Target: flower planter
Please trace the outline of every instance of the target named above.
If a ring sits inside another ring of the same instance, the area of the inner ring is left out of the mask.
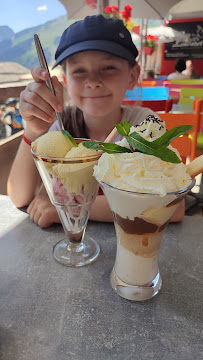
[[[144,49],[145,55],[151,55],[153,53],[154,49],[151,47],[146,47],[145,45]]]
[[[132,29],[132,33],[133,32],[136,34],[140,35],[140,27],[138,24],[136,27],[135,25]]]

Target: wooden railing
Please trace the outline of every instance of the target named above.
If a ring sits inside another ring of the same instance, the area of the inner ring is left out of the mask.
[[[18,98],[20,97],[20,93],[25,89],[25,86],[13,86],[11,87],[0,87],[0,101],[6,101],[8,98],[13,97]]]
[[[7,181],[10,170],[17,151],[22,137],[23,130],[3,140],[0,140],[0,194],[6,195],[7,193]]]

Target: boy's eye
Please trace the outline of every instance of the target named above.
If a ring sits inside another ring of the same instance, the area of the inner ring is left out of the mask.
[[[111,65],[107,65],[109,66],[105,66],[104,69],[105,70],[115,70],[116,69],[115,66]]]
[[[76,74],[80,74],[85,72],[85,70],[81,68],[80,68],[73,70],[73,72],[71,73]]]

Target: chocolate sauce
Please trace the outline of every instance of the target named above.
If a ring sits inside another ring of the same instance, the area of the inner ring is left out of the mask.
[[[113,212],[113,215],[116,223],[122,228],[125,233],[129,234],[144,235],[142,234],[154,233],[158,230],[158,226],[155,224],[150,223],[141,218],[137,217],[134,218],[134,220],[130,220],[129,218],[123,218],[119,215],[118,214]]]
[[[158,231],[159,232],[163,231],[167,226],[169,222],[169,220],[162,225],[160,227]]]
[[[83,231],[79,232],[81,233],[74,234],[69,232],[66,233],[68,233],[68,237],[71,243],[73,243],[77,244],[81,242],[83,234]]]

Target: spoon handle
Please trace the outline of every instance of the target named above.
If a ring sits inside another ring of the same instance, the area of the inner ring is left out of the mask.
[[[52,83],[50,74],[46,59],[44,53],[41,43],[37,34],[34,34],[34,39],[37,52],[40,64],[40,66],[46,70],[49,74],[49,77],[47,81],[46,82],[47,87],[49,88],[54,95],[56,95],[54,87]],[[59,125],[61,131],[65,129],[64,128],[61,116],[57,111],[55,111]]]

